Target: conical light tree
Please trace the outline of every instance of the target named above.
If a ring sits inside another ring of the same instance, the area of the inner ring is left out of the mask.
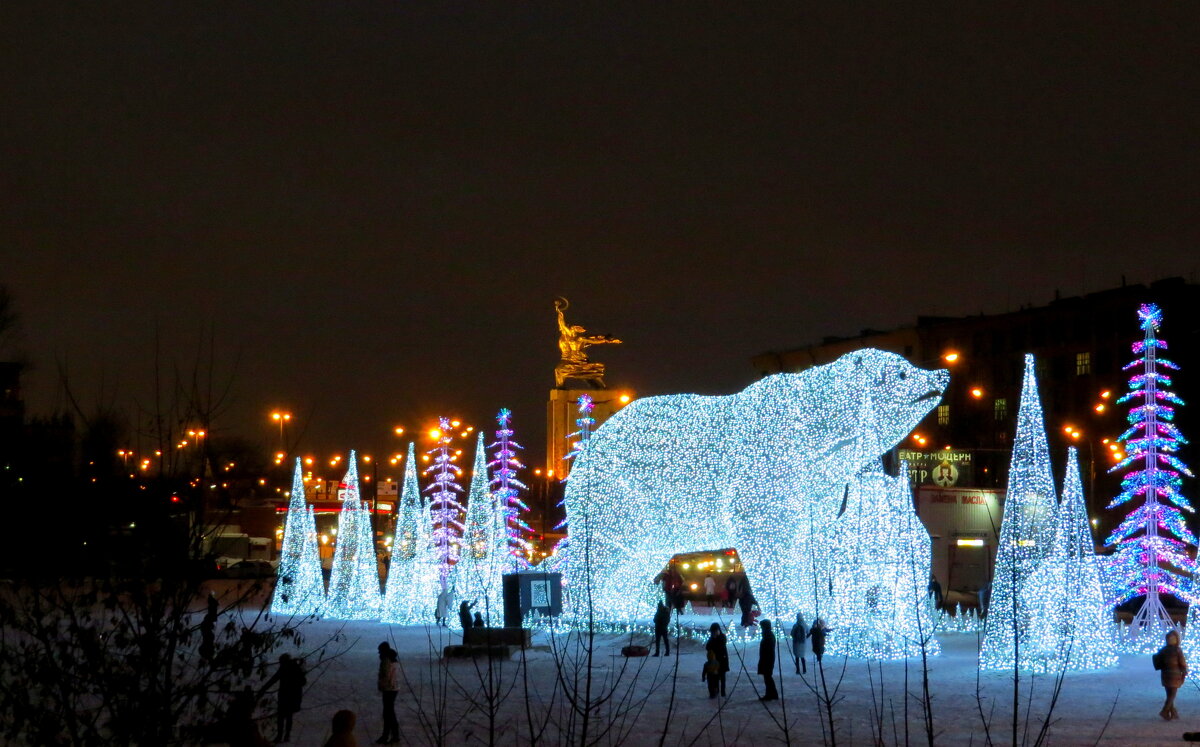
[[[349,467],[342,485],[343,501],[339,517],[337,538],[325,613],[330,619],[367,620],[379,619],[381,600],[378,565],[369,511],[360,500],[356,453],[352,450],[349,459]]]
[[[478,434],[468,499],[461,552],[455,571],[457,590],[461,597],[476,604],[477,609],[489,623],[502,617],[502,575],[508,562],[508,538],[504,512],[500,510],[496,498],[489,489],[487,463],[482,432]]]
[[[456,481],[463,471],[455,463],[455,456],[450,448],[453,438],[452,424],[448,418],[442,417],[439,422],[440,426],[434,433],[438,445],[428,453],[434,457],[433,463],[423,474],[433,475],[433,483],[424,489],[430,493],[430,517],[432,524],[432,539],[438,564],[440,592],[449,590],[452,567],[458,557],[458,545],[463,527],[461,520],[463,508],[457,497],[463,491]]]
[[[382,622],[404,624],[424,624],[433,621],[435,603],[439,588],[438,560],[433,547],[429,511],[418,484],[414,443],[409,443],[401,496],[398,508],[382,614]]]
[[[1035,373],[1034,357],[1026,354],[1023,383],[996,560],[979,663],[981,670],[1027,668],[1028,663],[1021,660],[1030,645],[1030,630],[1041,611],[1023,603],[1022,592],[1042,562],[1049,556],[1053,531],[1052,524],[1057,502],[1050,464],[1049,451]]]
[[[1132,469],[1122,481],[1122,492],[1110,503],[1109,509],[1140,499],[1141,503],[1108,537],[1105,545],[1117,547],[1110,567],[1117,580],[1118,597],[1114,601],[1118,604],[1139,597],[1146,598],[1129,627],[1126,648],[1131,651],[1150,651],[1160,646],[1165,632],[1176,628],[1159,595],[1168,593],[1196,605],[1200,600],[1191,590],[1191,583],[1181,573],[1193,578],[1198,564],[1188,555],[1188,546],[1196,546],[1197,538],[1186,525],[1183,514],[1194,510],[1181,492],[1182,478],[1193,474],[1176,455],[1180,445],[1188,443],[1174,423],[1174,405],[1184,404],[1169,388],[1173,379],[1162,371],[1179,369],[1177,365],[1160,354],[1168,344],[1156,337],[1164,316],[1155,304],[1142,305],[1138,313],[1144,338],[1131,346],[1138,357],[1124,368],[1133,371],[1128,392],[1117,403],[1132,402],[1128,418],[1130,427],[1117,439],[1125,447],[1125,456],[1111,471]]]
[[[830,627],[829,652],[871,659],[899,659],[922,654],[937,655],[941,649],[934,635],[933,615],[925,600],[931,562],[931,538],[914,510],[907,463],[902,462],[898,477],[887,476],[878,461],[859,474],[847,490],[845,512],[832,524],[833,550],[831,563],[833,588],[826,622]]]
[[[1044,560],[1021,591],[1020,606],[1030,610],[1031,629],[1021,657],[1022,668],[1040,672],[1107,668],[1117,665],[1116,650],[1111,636],[1112,620],[1111,605],[1107,602],[1086,509],[1076,449],[1072,446],[1069,450],[1061,502],[1056,509],[1049,557]]]
[[[491,485],[498,508],[503,514],[503,521],[507,537],[507,556],[503,572],[514,572],[528,568],[531,544],[525,537],[532,529],[520,515],[529,510],[520,496],[520,491],[528,487],[517,478],[517,471],[524,467],[517,455],[517,450],[523,447],[513,439],[513,431],[511,427],[511,411],[504,407],[497,415],[498,429],[496,433],[497,442],[491,447],[495,450],[492,461],[487,465],[492,471]]]
[[[582,394],[578,399],[578,415],[576,422],[578,430],[567,435],[571,448],[563,459],[574,460],[585,450],[595,422],[592,413],[594,409],[594,402],[589,394]],[[542,566],[546,571],[567,574],[570,560],[571,546],[568,522],[568,517],[564,516],[563,520],[555,525],[555,529],[567,529],[567,535],[556,544],[549,558],[543,561]],[[563,500],[557,505],[564,506],[565,496]],[[570,479],[569,474],[563,481],[565,482]]]
[[[315,527],[310,528],[311,510],[306,504],[301,460],[297,457],[287,512],[275,587],[271,607],[272,615],[310,615],[318,613],[324,600],[324,583],[317,550]]]

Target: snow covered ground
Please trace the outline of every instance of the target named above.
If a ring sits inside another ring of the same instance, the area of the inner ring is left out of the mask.
[[[566,675],[568,691],[583,692],[582,666],[556,664],[555,650],[575,656],[578,643],[544,631],[535,633],[533,648],[509,661],[492,660],[491,680],[501,684],[491,728],[486,704],[489,660],[439,659],[443,645],[460,642],[460,633],[434,627],[408,627],[366,622],[321,621],[304,625],[304,639],[310,644],[336,633],[344,653],[311,675],[302,710],[295,719],[292,744],[321,745],[328,738],[332,713],[345,707],[358,713],[358,743],[369,746],[381,732],[380,697],[376,690],[377,645],[386,639],[399,651],[403,683],[397,709],[405,744],[488,744],[529,744],[531,729],[545,728],[540,743],[552,745],[579,740],[580,720],[571,717],[559,673]],[[593,665],[593,698],[613,694],[596,710],[588,736],[598,744],[656,745],[666,730],[665,745],[783,744],[785,729],[792,745],[822,744],[823,738],[810,653],[808,677],[796,675],[786,648],[782,648],[784,675],[778,679],[781,701],[760,703],[761,677],[755,675],[759,641],[731,638],[727,699],[710,700],[699,675],[705,658],[702,642],[685,639],[671,657],[625,658],[619,654],[631,635],[597,635]],[[1048,744],[1180,744],[1183,731],[1200,730],[1200,689],[1190,683],[1179,695],[1180,721],[1167,723],[1157,716],[1164,695],[1148,657],[1123,657],[1115,670],[1068,674],[1052,720]],[[874,664],[825,656],[825,673],[830,690],[837,688],[834,715],[838,744],[875,744],[877,705],[881,678],[885,744],[904,744],[904,662]],[[976,695],[976,636],[965,634],[940,635],[943,655],[929,659],[934,723],[938,744],[958,745],[986,743]],[[1012,674],[990,673],[978,677],[994,742],[1011,743]],[[1029,745],[1035,740],[1054,683],[1049,676],[1035,679],[1032,706],[1027,699],[1030,679],[1022,678],[1022,717],[1029,707]],[[908,699],[909,743],[925,743],[919,701]],[[908,660],[909,693],[920,694],[920,660]],[[261,733],[273,737],[272,696],[263,704]],[[698,613],[683,620],[699,631],[717,618]],[[633,634],[633,643],[650,644],[650,635]]]

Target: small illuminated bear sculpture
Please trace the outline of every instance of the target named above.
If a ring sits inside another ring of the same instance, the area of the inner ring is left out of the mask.
[[[589,604],[597,618],[618,620],[648,614],[645,605],[653,579],[676,553],[736,547],[764,616],[792,615],[802,608],[811,614],[828,581],[817,571],[828,551],[828,531],[841,509],[845,487],[862,469],[904,438],[939,401],[949,379],[948,372],[918,369],[897,354],[866,348],[801,373],[771,375],[730,396],[671,395],[638,399],[612,417],[592,435],[572,469],[565,494],[569,539],[565,578],[576,611]]]

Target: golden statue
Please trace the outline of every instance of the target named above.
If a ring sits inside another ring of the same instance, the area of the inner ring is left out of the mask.
[[[569,307],[569,302],[561,297],[554,300],[560,334],[558,343],[561,355],[561,360],[555,369],[556,387],[562,388],[566,379],[574,379],[594,382],[600,388],[604,388],[605,364],[592,362],[584,352],[587,347],[600,344],[619,344],[623,341],[607,335],[587,336],[585,328],[577,325],[567,326],[563,312]]]

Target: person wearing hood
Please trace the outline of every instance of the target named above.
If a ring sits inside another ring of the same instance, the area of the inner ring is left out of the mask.
[[[757,673],[763,676],[765,692],[759,700],[766,701],[778,700],[778,694],[773,677],[776,660],[776,638],[773,632],[771,621],[765,619],[760,622],[762,637],[760,643]]]
[[[796,621],[790,632],[792,643],[792,651],[796,667],[796,674],[806,673],[806,640],[808,635],[802,612],[798,612]]]

